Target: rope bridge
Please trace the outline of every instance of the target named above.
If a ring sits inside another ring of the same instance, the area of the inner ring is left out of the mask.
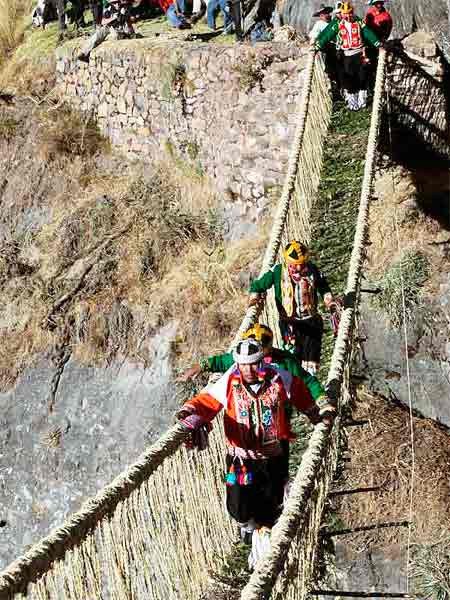
[[[207,574],[225,563],[235,541],[235,530],[224,508],[224,448],[222,425],[217,423],[211,436],[208,450],[201,453],[188,453],[182,444],[188,433],[178,424],[171,428],[133,464],[65,521],[0,574],[0,600],[25,597],[40,600],[125,600],[187,600],[198,598],[207,586]],[[345,295],[353,302],[343,312],[327,381],[328,391],[338,399],[338,416],[331,434],[323,424],[316,425],[304,455],[283,513],[273,530],[271,551],[257,566],[242,593],[241,600],[259,600],[263,598],[303,599],[311,587],[319,529],[325,502],[337,463],[342,410],[349,399],[349,373],[353,349],[352,339],[367,229],[368,208],[375,163],[375,153],[384,82],[386,56],[382,49],[379,60],[361,200]],[[310,212],[319,184],[323,147],[331,115],[331,102],[322,60],[311,53],[306,69],[297,114],[297,125],[284,185],[261,270],[265,273],[280,257],[280,249],[291,238],[310,239]],[[271,326],[279,340],[277,313],[272,292],[268,297],[262,319]],[[245,315],[233,344],[257,318],[257,309],[253,307]]]

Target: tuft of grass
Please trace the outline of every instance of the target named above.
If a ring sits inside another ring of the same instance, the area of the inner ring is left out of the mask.
[[[17,135],[20,130],[20,121],[6,111],[2,111],[0,114],[0,140],[6,140],[8,141],[12,139]]]
[[[200,179],[204,177],[205,173],[202,165],[198,158],[199,152],[200,150],[197,142],[189,140],[181,141],[179,148],[179,152],[171,139],[166,139],[164,145],[165,150],[176,166],[187,178]]]
[[[427,599],[438,600],[449,600],[450,596],[450,536],[447,536],[437,542],[430,544],[416,547],[415,551],[415,555],[411,565],[411,574],[419,594]]]
[[[161,89],[161,96],[167,101],[172,101],[179,97],[183,98],[187,88],[192,85],[187,76],[186,66],[182,61],[180,57],[176,56],[173,62],[168,62],[161,66],[161,80],[162,84]]]
[[[40,129],[40,141],[43,152],[47,159],[57,156],[67,156],[71,157],[78,156],[85,158],[90,157],[101,151],[106,151],[109,147],[107,140],[102,136],[92,115],[85,115],[67,105],[62,105],[51,108],[42,115],[43,119]]]
[[[0,66],[12,53],[22,41],[27,24],[26,20],[29,16],[33,2],[30,0],[0,0]]]
[[[382,291],[372,301],[374,307],[382,313],[386,314],[392,326],[398,329],[403,323],[404,316],[403,305],[403,295],[405,304],[407,322],[412,320],[415,310],[421,305],[421,294],[422,288],[430,273],[430,265],[429,260],[425,254],[417,250],[406,250],[399,259],[392,263],[378,283]]]
[[[257,56],[249,56],[246,60],[239,63],[234,66],[234,70],[239,74],[239,86],[242,91],[248,92],[258,85],[261,88],[265,73],[265,71],[271,63],[273,59],[269,56],[263,55]]]

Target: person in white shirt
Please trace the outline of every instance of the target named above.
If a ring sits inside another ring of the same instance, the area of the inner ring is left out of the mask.
[[[322,50],[325,63],[325,67],[331,83],[331,90],[333,97],[338,98],[338,90],[337,75],[338,71],[337,64],[337,51],[335,43],[330,43]],[[333,7],[329,6],[321,5],[320,9],[312,15],[318,19],[309,33],[309,38],[312,45],[314,45],[320,34],[328,27],[332,20]]]
[[[333,12],[333,8],[325,5],[321,5],[320,9],[315,13],[314,12],[313,17],[318,19],[311,30],[309,34],[309,38],[311,43],[315,43],[320,33],[327,27],[331,20],[331,13]]]

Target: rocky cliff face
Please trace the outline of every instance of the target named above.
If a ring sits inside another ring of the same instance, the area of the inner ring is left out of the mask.
[[[173,379],[170,364],[170,343],[176,329],[170,325],[149,343],[154,348],[154,361],[147,370],[129,363],[115,364],[108,369],[82,366],[72,359],[66,364],[58,384],[52,410],[48,410],[48,398],[55,383],[55,367],[43,359],[24,373],[13,390],[0,395],[0,522],[2,526],[0,538],[0,569],[54,527],[61,524],[67,514],[79,508],[86,497],[93,495],[116,476],[122,469],[135,460],[142,449],[157,438],[171,423],[176,404],[173,392]]]

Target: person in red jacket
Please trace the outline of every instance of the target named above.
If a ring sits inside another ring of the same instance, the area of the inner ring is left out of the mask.
[[[390,36],[393,26],[393,21],[389,12],[384,5],[384,0],[369,0],[368,3],[370,6],[364,19],[366,24],[377,36],[381,43],[384,43]],[[368,69],[368,82],[370,89],[374,86],[376,75],[378,60],[378,48],[366,47],[366,56],[369,62]]]
[[[252,534],[252,549],[250,566],[254,566],[255,548],[262,546],[259,534],[264,534],[266,548],[271,528],[281,513],[285,486],[288,479],[288,455],[286,447],[294,439],[286,409],[286,404],[291,404],[306,415],[315,424],[321,420],[331,426],[335,408],[328,404],[320,409],[314,402],[304,382],[286,371],[264,364],[264,353],[261,344],[252,338],[239,342],[233,354],[235,363],[218,381],[184,404],[177,416],[184,425],[194,433],[209,424],[220,411],[224,410],[224,425],[227,449],[226,502],[228,514],[240,524],[243,539]]]
[[[370,5],[365,17],[365,22],[376,35],[381,42],[385,42],[389,37],[393,27],[393,23],[391,15],[384,6],[384,0],[369,0],[368,4]]]

